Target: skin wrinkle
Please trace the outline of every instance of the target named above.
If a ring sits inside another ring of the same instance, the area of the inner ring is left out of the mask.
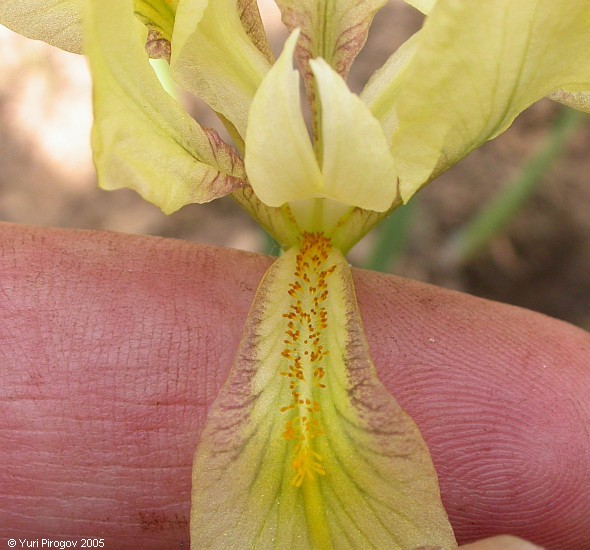
[[[0,536],[96,533],[104,533],[119,548],[163,548],[186,543],[191,458],[208,406],[227,374],[255,288],[270,263],[269,258],[166,239],[2,225],[0,229],[0,311],[10,311],[10,319],[0,318]],[[590,337],[583,331],[547,317],[414,282],[358,270],[354,272],[360,308],[379,375],[424,432],[440,476],[443,497],[460,541],[465,542],[487,534],[510,531],[556,550],[582,547],[590,540],[589,435],[586,425],[590,416]],[[42,336],[42,350],[35,346]]]
[[[391,364],[396,364],[397,379],[393,381],[392,370],[379,371],[388,387],[427,387],[434,376],[442,382],[430,391],[415,391],[407,402],[403,391],[399,396],[400,402],[422,427],[441,477],[441,488],[451,517],[462,517],[466,524],[456,529],[458,538],[463,541],[474,533],[479,537],[494,533],[493,523],[508,526],[505,530],[559,548],[574,547],[574,542],[563,543],[563,531],[574,532],[584,524],[588,530],[587,503],[582,504],[575,488],[581,486],[588,487],[588,460],[590,453],[587,434],[588,402],[580,402],[579,391],[590,392],[588,361],[590,349],[586,333],[546,317],[472,298],[463,304],[459,294],[430,287],[422,295],[425,318],[421,322],[433,325],[431,346],[443,347],[436,355],[449,358],[453,349],[468,363],[456,364],[448,359],[438,366],[428,362],[431,351],[427,342],[419,338],[405,339],[409,348],[403,355],[393,348]],[[356,285],[360,301],[396,319],[402,330],[415,331],[415,324],[402,322],[416,304],[400,307],[389,293],[383,293],[383,282],[375,275],[369,274]],[[388,323],[370,324],[381,315],[367,316],[367,331],[372,349],[380,347]],[[458,315],[481,320],[477,323],[465,323],[459,331],[450,329]],[[491,518],[488,527],[474,525],[483,514]],[[498,500],[509,498],[513,504],[507,509],[498,508]],[[548,491],[556,492],[551,508],[547,508],[546,497]],[[558,338],[559,329],[568,327],[569,338]],[[436,461],[439,450],[446,455],[448,463]],[[411,292],[418,283],[404,282]],[[492,434],[497,443],[493,446],[486,442]],[[587,534],[576,543],[589,542]],[[434,422],[444,414],[446,422]],[[377,362],[377,368],[386,369],[385,364]],[[506,347],[506,341],[514,341],[514,346]],[[467,486],[473,495],[463,494]],[[457,396],[449,404],[449,394]],[[479,409],[477,418],[472,412]],[[580,434],[578,441],[572,434]]]

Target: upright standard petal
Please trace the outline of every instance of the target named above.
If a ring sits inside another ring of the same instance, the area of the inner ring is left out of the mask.
[[[400,175],[402,197],[406,201],[423,185],[477,147],[505,130],[519,113],[535,101],[562,88],[572,91],[590,90],[590,4],[587,0],[571,0],[566,4],[552,0],[496,0],[492,2],[473,2],[461,0],[438,0],[421,32],[417,52],[402,79],[396,107],[400,127],[393,137],[392,149]]]
[[[368,0],[360,2],[355,0],[275,0],[281,11],[283,21],[291,31],[297,28],[302,29],[296,53],[299,66],[302,72],[306,93],[311,106],[314,142],[319,142],[321,147],[321,120],[320,107],[316,99],[316,86],[309,62],[311,58],[322,57],[342,76],[346,76],[351,64],[365,42],[371,22],[376,12],[385,4],[387,0]]]
[[[139,192],[145,198],[169,214],[190,202],[206,202],[226,194],[243,185],[245,175],[240,161],[236,154],[212,132],[202,129],[161,86],[149,62],[144,47],[147,30],[134,15],[133,0],[92,0],[85,11],[86,49],[94,79],[94,98],[95,120],[92,132],[94,155],[100,185],[106,189],[129,187]]]
[[[376,12],[386,4],[387,0],[367,0],[360,2],[356,0],[276,0],[282,14],[282,19],[291,32],[296,28],[302,28],[297,54],[303,73],[311,82],[312,76],[307,63],[311,58],[322,57],[342,76],[346,76],[352,62],[365,43],[370,25]]]
[[[208,103],[211,108],[225,117],[237,130],[243,138],[246,134],[246,128],[250,104],[261,82],[270,67],[270,63],[267,57],[252,40],[240,18],[241,12],[249,15],[248,22],[252,25],[251,11],[238,10],[239,0],[181,0],[178,6],[176,22],[173,34],[173,42],[171,66],[174,77],[182,86]]]
[[[322,116],[322,172],[324,183],[322,195],[348,205],[358,206],[364,209],[382,212],[389,208],[397,195],[397,179],[394,164],[383,129],[360,98],[351,92],[342,78],[322,58],[309,61],[318,85]]]
[[[246,146],[245,163],[249,181],[259,199],[268,205],[276,207],[290,201],[314,197],[322,195],[324,186],[322,176],[315,157],[300,107],[299,84],[299,74],[292,66],[293,54],[299,32],[295,30],[286,42],[283,51],[261,84],[251,105],[246,136]]]
[[[269,206],[279,206],[287,202],[311,198],[328,198],[343,204],[378,211],[386,211],[396,197],[396,177],[392,158],[382,129],[365,104],[349,90],[342,78],[322,59],[312,60],[311,65],[317,81],[322,109],[322,131],[323,149],[320,169],[313,150],[300,108],[298,73],[292,67],[292,56],[299,31],[295,30],[290,36],[281,55],[264,80],[252,104],[246,141],[246,167],[250,183],[258,197]]]
[[[355,297],[350,269],[343,255],[320,233],[303,234],[301,242],[278,259],[263,279],[251,309],[232,370],[211,409],[194,459],[191,522],[191,548],[236,549],[251,548],[344,549],[379,548],[397,550],[429,546],[456,549],[452,530],[440,500],[436,474],[417,427],[378,380],[370,355]]]
[[[44,41],[61,49],[75,53],[82,53],[83,38],[81,16],[85,0],[1,0],[0,5],[0,23],[18,33],[30,38]]]

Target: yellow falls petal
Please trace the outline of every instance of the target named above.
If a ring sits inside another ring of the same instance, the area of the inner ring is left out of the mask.
[[[30,38],[44,41],[61,49],[75,53],[82,53],[82,47],[83,43],[81,15],[83,10],[84,0],[1,0],[0,5],[0,23],[18,33]]]
[[[341,76],[334,71],[327,62],[320,58],[309,61],[318,85],[322,116],[322,171],[324,185],[321,196],[333,199],[345,204],[381,212],[389,209],[397,194],[397,180],[394,164],[385,135],[378,121],[373,117],[368,108],[359,97],[350,91]]]
[[[212,132],[202,129],[162,87],[149,63],[144,47],[147,29],[134,15],[133,0],[96,0],[89,2],[85,13],[86,49],[94,79],[94,100],[95,120],[92,133],[94,157],[100,184],[104,189],[131,188],[169,214],[190,202],[206,202],[226,194],[243,185],[244,171],[238,156]]]
[[[249,107],[258,87],[270,67],[270,63],[265,54],[261,52],[247,32],[241,19],[238,0],[182,0],[178,5],[176,23],[173,34],[173,42],[171,66],[174,77],[184,88],[200,97],[225,118],[235,127],[241,136],[245,136]],[[250,15],[247,20],[252,24],[252,19]]]
[[[354,294],[351,272],[345,258],[320,234],[303,234],[301,243],[281,256],[265,275],[252,306],[232,370],[210,411],[194,460],[191,521],[191,548],[242,549],[246,548],[349,549],[379,548],[397,550],[428,546],[456,549],[452,530],[440,500],[436,474],[418,429],[378,380],[370,355]]]
[[[588,0],[572,0],[566,3],[549,0],[499,0],[492,2],[472,2],[461,0],[438,0],[421,32],[416,54],[405,72],[398,93],[396,109],[400,127],[393,137],[392,148],[400,175],[402,196],[405,202],[423,185],[483,143],[504,131],[519,113],[535,101],[562,88],[580,91],[590,89],[590,8]]]
[[[323,180],[313,150],[300,107],[299,86],[299,74],[292,66],[293,53],[298,36],[298,31],[294,31],[286,42],[283,51],[264,79],[255,96],[250,111],[246,141],[245,163],[249,181],[259,199],[269,206],[279,207],[286,202],[318,196],[323,191]]]

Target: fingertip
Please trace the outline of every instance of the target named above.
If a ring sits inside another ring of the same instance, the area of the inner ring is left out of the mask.
[[[513,533],[552,548],[576,548],[587,543],[590,530],[590,461],[590,435],[586,428],[590,417],[590,336],[585,332],[565,323],[525,310],[410,281],[364,272],[357,278],[359,301],[380,378],[417,423],[428,444],[439,475],[442,496],[459,542],[466,542],[503,532]]]
[[[543,547],[538,546],[523,539],[512,536],[502,535],[471,543],[466,545],[460,546],[460,550],[543,550]]]

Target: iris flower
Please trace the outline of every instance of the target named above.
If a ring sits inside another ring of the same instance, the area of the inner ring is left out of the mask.
[[[207,202],[230,193],[276,239],[285,251],[265,275],[254,300],[232,371],[211,411],[194,460],[191,523],[192,548],[410,548],[425,546],[457,547],[441,501],[434,469],[418,429],[377,379],[355,298],[350,269],[343,255],[371,228],[421,188],[473,150],[506,130],[521,111],[545,96],[590,113],[590,4],[585,0],[405,0],[426,14],[424,27],[402,45],[370,79],[358,97],[349,90],[344,78],[366,39],[371,20],[387,0],[276,0],[290,34],[278,59],[273,59],[255,0],[4,0],[0,6],[0,22],[22,34],[87,56],[94,80],[93,151],[100,184],[105,189],[131,187],[168,214],[191,202]],[[201,127],[160,84],[148,57],[167,59],[175,83],[203,99],[218,114],[233,142],[224,142],[215,131]],[[306,98],[311,117],[310,133],[301,108]]]

